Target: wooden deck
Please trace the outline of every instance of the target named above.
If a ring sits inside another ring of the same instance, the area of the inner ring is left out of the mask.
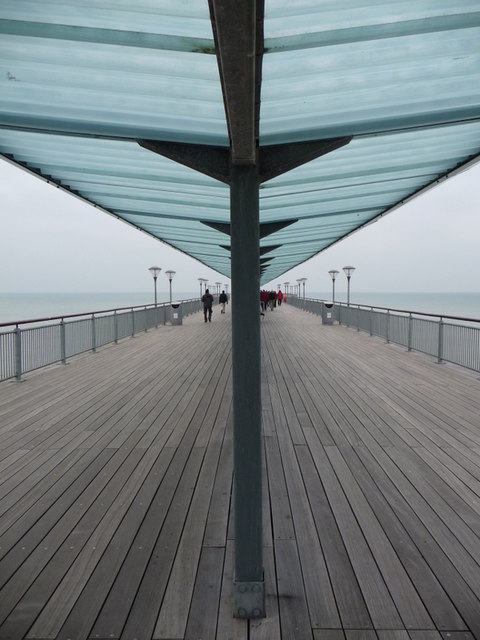
[[[0,385],[0,639],[63,639],[332,640],[454,640],[480,638],[480,383],[476,374],[413,353],[342,326],[322,326],[320,319],[284,305],[263,318],[264,516],[264,553],[268,618],[250,622],[232,618],[233,527],[231,522],[232,452],[230,317],[216,311],[210,325],[199,314],[186,318],[182,327],[163,327],[29,376],[24,383],[7,382]]]

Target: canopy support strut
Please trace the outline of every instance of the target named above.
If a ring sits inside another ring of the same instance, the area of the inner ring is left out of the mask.
[[[259,181],[257,165],[231,167],[231,230],[232,281],[234,288],[232,299],[232,332],[234,447],[235,557],[234,588],[234,616],[244,618],[257,618],[265,616],[265,599],[262,544],[262,457],[260,356],[261,351],[259,299],[260,276],[259,269]]]

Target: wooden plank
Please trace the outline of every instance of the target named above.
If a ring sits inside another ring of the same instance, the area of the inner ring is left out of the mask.
[[[178,548],[154,632],[153,638],[157,639],[183,638],[187,625],[194,582],[201,551],[203,538],[210,500],[216,472],[220,450],[220,443],[215,442],[207,451],[197,483]]]
[[[340,620],[323,553],[301,476],[292,442],[284,436],[280,436],[279,441],[294,522],[296,539],[312,628],[340,628]]]
[[[135,470],[132,480],[125,485],[115,502],[111,504],[100,524],[95,530],[82,550],[56,587],[55,591],[28,633],[27,638],[52,638],[56,637],[74,605],[103,555],[118,535],[117,530],[125,517],[130,517],[129,509],[134,511],[137,505],[147,503],[154,490],[154,483],[149,487],[148,479],[149,475],[159,478],[163,477],[174,453],[172,449],[164,449],[158,456],[158,452],[153,449],[142,457],[141,462]]]
[[[229,321],[205,327],[201,314],[187,318],[183,327],[167,327],[72,360],[68,367],[56,366],[31,375],[23,385],[0,384],[0,467],[4,492],[0,517],[0,611],[4,634],[55,640],[133,637],[151,640],[160,610],[176,640],[200,633],[221,640],[289,640],[293,637],[320,640],[426,640],[480,637],[479,620],[480,445],[478,380],[471,374],[371,338],[345,327],[323,327],[318,318],[284,306],[262,324],[264,361],[262,374],[264,443],[264,556],[268,618],[249,622],[233,618],[232,439]],[[336,629],[320,589],[327,583],[337,613]]]
[[[232,422],[233,418],[230,411],[226,423],[225,435],[222,445],[212,495],[210,507],[208,513],[203,542],[203,546],[225,547],[227,538],[228,518],[231,505],[233,486],[233,426]]]
[[[315,468],[310,452],[301,447],[297,452],[304,482],[307,490],[312,511],[328,569],[343,629],[371,629],[373,625],[339,530],[332,512],[322,484]],[[311,441],[312,436],[307,436],[307,440]]]
[[[345,640],[345,635],[343,631],[339,630],[324,630],[314,629],[314,640]]]
[[[280,625],[282,638],[300,638],[307,640],[313,638],[313,634],[307,604],[307,600],[304,588],[302,574],[296,541],[292,540],[276,540],[274,544],[275,560],[277,571],[277,578],[278,598],[280,614]]]
[[[121,489],[137,466],[141,457],[140,451],[133,451],[117,469],[112,479],[95,499],[89,510],[73,529],[69,529],[67,523],[61,522],[69,534],[63,539],[53,540],[51,534],[45,538],[42,544],[56,548],[47,565],[19,601],[6,620],[0,627],[0,637],[18,634],[25,635],[32,625],[35,619],[45,606],[57,585],[63,578],[67,569],[71,566],[103,519],[105,514],[105,505],[113,504]],[[84,495],[85,503],[88,498]]]
[[[216,638],[217,623],[225,548],[211,547],[204,547],[201,552],[190,611],[188,617],[186,630],[184,636],[185,640],[198,640],[198,638]]]
[[[326,451],[328,457],[359,524],[383,578],[393,599],[404,624],[407,629],[435,629],[434,624],[409,577],[397,556],[383,529],[376,519],[369,505],[340,453],[336,447],[329,447]]]
[[[72,503],[56,503],[46,516],[38,521],[37,525],[23,535],[18,535],[18,541],[10,551],[0,562],[0,574],[3,586],[0,592],[0,623],[3,623],[35,579],[47,564],[56,551],[59,540],[63,540],[88,507],[83,505],[80,501],[85,493],[89,494],[93,497],[91,486],[95,487],[95,482],[103,468],[113,456],[114,451],[101,451],[95,460],[85,471],[79,479],[72,494],[77,499]]]
[[[295,539],[295,534],[293,524],[293,520],[280,452],[277,437],[265,437],[266,462],[268,475],[268,493],[269,493],[273,532],[273,539]]]
[[[398,511],[395,507],[397,501],[391,505],[384,497],[375,475],[369,474],[362,464],[361,459],[353,450],[342,449],[342,453],[370,505],[394,548],[396,553],[409,575],[437,628],[455,630],[466,629],[465,624],[452,602],[423,556],[422,549],[417,547],[399,520]],[[363,453],[363,448],[357,451]]]
[[[456,546],[456,541],[452,538],[439,540],[440,531],[435,521],[424,522],[424,518],[420,518],[421,514],[429,511],[429,507],[389,458],[380,448],[371,453],[359,448],[357,453],[391,505],[395,505],[395,512],[433,571],[465,622],[467,629],[469,624],[475,628],[478,623],[478,610],[480,610],[480,602],[465,582],[463,574],[464,569],[471,571],[471,558],[468,562],[468,567],[464,564],[466,557],[456,557],[454,561],[445,554],[450,552],[450,545]]]
[[[274,638],[283,638],[280,626],[280,622],[279,603],[275,567],[274,550],[273,546],[265,546],[263,550],[264,565],[265,593],[265,599],[266,617],[262,619],[251,620],[249,623],[250,631],[249,640],[270,640]],[[218,640],[225,637],[219,633]]]
[[[376,628],[384,628],[401,629],[403,626],[397,610],[369,548],[338,480],[335,475],[325,452],[317,443],[311,442],[310,447],[317,471],[322,481],[335,518],[364,597],[371,618]]]
[[[217,629],[216,636],[212,636],[212,640],[216,638],[220,640],[224,638],[230,640],[247,640],[249,633],[249,624],[247,620],[233,617],[234,604],[233,583],[234,561],[234,543],[230,540],[226,543],[225,556],[225,560],[221,586]]]

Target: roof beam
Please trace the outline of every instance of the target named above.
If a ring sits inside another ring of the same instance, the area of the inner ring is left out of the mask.
[[[258,143],[259,131],[261,68],[263,53],[263,26],[264,6],[262,0],[209,0],[210,12],[223,95],[231,149],[231,161],[233,165],[255,165],[257,160],[256,153]]]
[[[301,35],[279,37],[267,39],[265,46],[265,52],[272,53],[285,51],[304,50],[308,48],[316,48],[376,40],[381,39],[417,35],[472,28],[480,25],[480,11],[443,15],[411,20],[401,20],[377,24],[364,25],[341,29],[334,29],[310,33],[301,32]]]
[[[278,145],[267,146],[261,147],[259,156],[260,165],[259,172],[260,182],[264,182],[289,171],[299,166],[348,144],[353,137],[347,136],[338,138],[300,142]]]
[[[137,142],[141,147],[168,158],[220,181],[228,184],[230,180],[229,152],[227,148],[202,145],[138,139]]]
[[[126,30],[56,24],[41,22],[18,20],[0,19],[0,34],[34,37],[101,44],[125,46],[152,49],[190,52],[213,53],[213,41],[209,39],[161,34]]]
[[[261,240],[271,234],[281,230],[290,225],[297,222],[299,219],[290,219],[281,221],[266,223],[260,223],[259,228],[259,236]],[[231,235],[231,227],[230,223],[222,223],[218,222],[201,220],[201,223],[227,235]]]

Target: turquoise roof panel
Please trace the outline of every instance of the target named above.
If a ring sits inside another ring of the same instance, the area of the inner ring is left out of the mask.
[[[266,0],[258,134],[260,148],[342,136],[352,137],[350,143],[260,185],[260,223],[291,223],[261,240],[261,247],[272,246],[261,281],[268,282],[478,160],[480,148],[480,10],[477,0],[402,0],[391,4],[376,0]],[[0,153],[8,160],[203,262],[230,277],[230,236],[209,223],[229,225],[230,198],[228,185],[140,146],[138,139],[229,148],[229,127],[208,0],[140,0],[133,4],[124,0],[3,0],[0,4]]]

